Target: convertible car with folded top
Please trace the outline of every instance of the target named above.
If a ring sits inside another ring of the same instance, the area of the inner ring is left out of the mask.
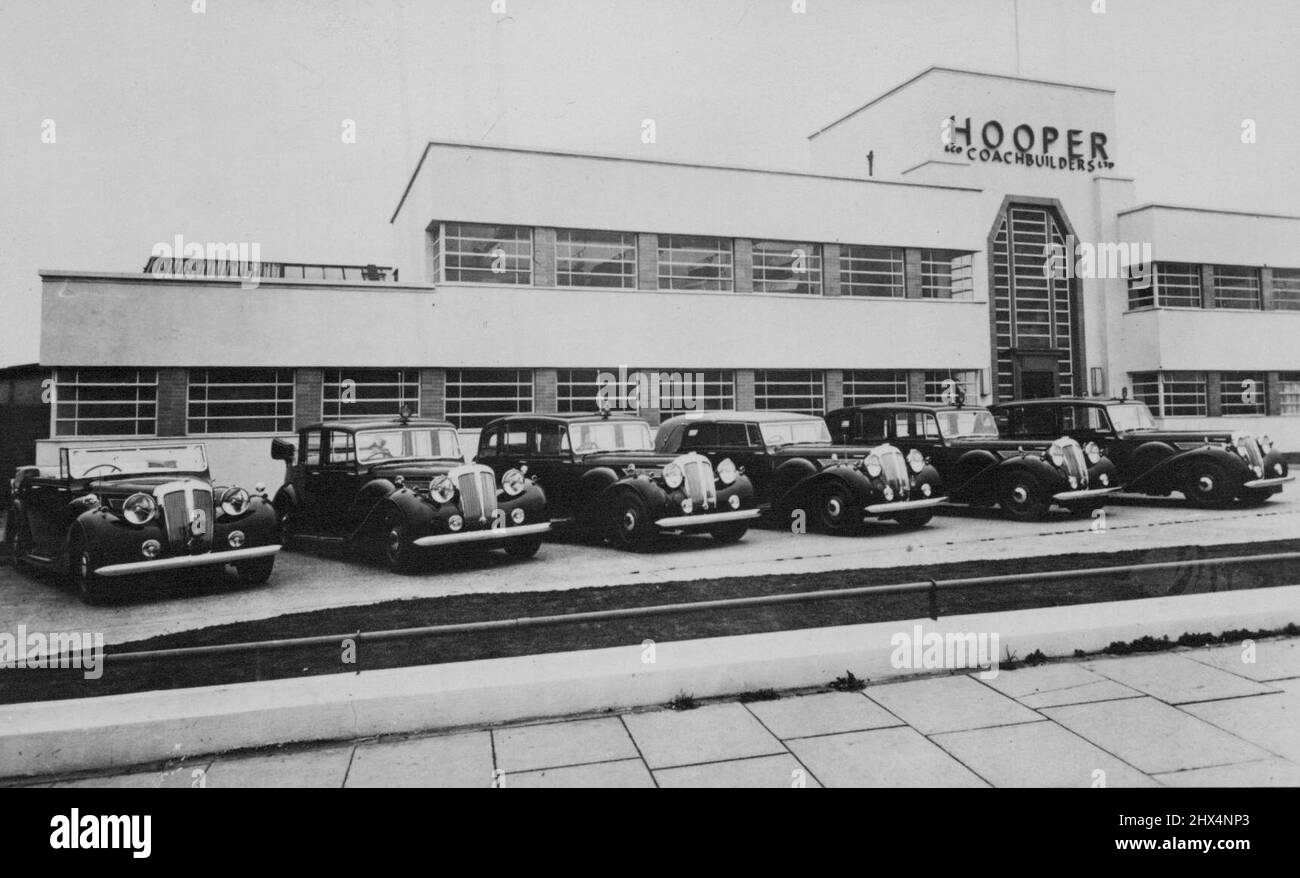
[[[1000,505],[1009,516],[1023,521],[1045,518],[1054,504],[1078,514],[1089,514],[1104,503],[1105,496],[1120,489],[1116,468],[1094,444],[1085,447],[1065,435],[1050,441],[1001,438],[993,415],[987,408],[956,403],[879,403],[843,408],[828,413],[824,418],[835,441],[862,444],[887,442],[911,453],[915,450],[938,470],[951,501],[975,505]]]
[[[660,534],[671,532],[705,532],[725,544],[740,540],[758,514],[752,484],[730,460],[721,460],[715,468],[701,453],[656,454],[650,425],[638,417],[607,411],[601,413],[579,414],[515,415],[493,420],[482,429],[476,461],[498,472],[525,471],[545,489],[553,515],[590,535],[601,537],[621,548],[639,550],[650,546]]]
[[[411,570],[428,551],[468,545],[504,549],[509,556],[532,557],[550,528],[545,494],[521,470],[510,468],[497,477],[489,467],[465,463],[454,426],[446,420],[402,418],[392,420],[324,422],[300,429],[297,444],[279,438],[272,441],[271,456],[286,463],[287,476],[274,501],[286,543],[303,539],[360,545],[381,556],[393,571]]]
[[[1258,437],[1247,431],[1215,431],[1169,430],[1158,428],[1146,403],[1126,398],[1119,399],[1056,398],[1015,401],[990,407],[1011,439],[1069,435],[1081,442],[1097,445],[1116,466],[1125,491],[1165,497],[1176,490],[1197,506],[1211,507],[1235,500],[1250,504],[1261,503],[1282,490],[1282,485],[1294,479],[1282,454],[1265,434]]]
[[[716,463],[729,459],[753,481],[759,499],[782,524],[795,510],[805,510],[811,526],[830,532],[856,532],[867,518],[892,519],[907,527],[922,527],[932,518],[935,507],[945,500],[939,474],[915,449],[907,456],[888,443],[855,446],[834,444],[824,419],[814,416],[772,411],[755,412],[711,411],[676,416],[661,424],[656,438],[656,451],[663,454],[700,453]]]
[[[203,444],[144,446],[60,447],[58,467],[20,466],[13,479],[6,531],[15,564],[52,569],[66,576],[87,602],[94,603],[109,595],[112,582],[124,576],[198,567],[233,565],[241,582],[258,585],[269,580],[280,544],[274,509],[260,484],[250,493],[243,488],[214,486]]]

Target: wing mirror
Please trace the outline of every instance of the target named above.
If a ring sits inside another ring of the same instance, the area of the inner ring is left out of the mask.
[[[290,465],[294,463],[296,449],[293,443],[283,439],[277,438],[272,440],[271,447],[271,456],[273,460],[278,460],[283,461]]]

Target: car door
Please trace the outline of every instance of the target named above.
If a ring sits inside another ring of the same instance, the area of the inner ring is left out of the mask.
[[[326,430],[321,433],[321,452],[318,465],[305,467],[306,494],[311,498],[312,513],[319,533],[331,536],[342,536],[350,533],[360,524],[359,517],[370,510],[357,510],[353,502],[359,487],[354,435],[348,431]]]
[[[529,474],[536,477],[545,494],[552,517],[571,517],[578,500],[574,461],[567,426],[562,423],[538,423],[530,430],[528,437],[523,437],[529,444],[531,449],[525,457],[529,462]],[[506,447],[514,447],[508,443]]]
[[[37,477],[24,483],[21,497],[31,539],[31,552],[42,557],[53,558],[58,553],[66,536],[72,517],[67,510],[67,505],[74,497],[64,481]]]

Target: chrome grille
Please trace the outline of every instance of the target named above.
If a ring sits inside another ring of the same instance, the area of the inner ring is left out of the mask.
[[[467,466],[454,469],[450,475],[458,490],[461,512],[467,521],[485,522],[490,523],[497,508],[497,497],[495,476],[490,468],[483,466]]]
[[[162,507],[164,518],[164,527],[171,548],[175,551],[181,551],[185,549],[188,537],[188,505],[183,487],[169,492],[162,496]]]
[[[1257,474],[1263,474],[1263,454],[1257,441],[1253,435],[1249,433],[1240,432],[1233,435],[1233,442],[1246,464]]]
[[[892,446],[883,446],[876,452],[882,467],[882,475],[885,479],[888,486],[892,488],[897,499],[905,499],[909,493],[909,473],[905,457],[898,449]]]
[[[163,526],[172,554],[207,552],[211,549],[213,537],[214,505],[213,496],[209,486],[199,483],[177,482],[161,486],[154,492],[161,508]],[[196,534],[193,525],[195,513],[199,514],[202,525]]]
[[[1067,475],[1076,477],[1079,490],[1087,488],[1089,483],[1088,468],[1085,454],[1078,442],[1072,439],[1058,440],[1057,444],[1064,456],[1065,463],[1064,467]]]
[[[683,490],[695,505],[705,510],[716,506],[717,500],[714,473],[712,466],[708,459],[700,455],[686,455],[676,461],[684,473]]]

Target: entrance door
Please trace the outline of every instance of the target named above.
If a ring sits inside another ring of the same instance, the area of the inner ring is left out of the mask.
[[[1016,399],[1033,399],[1059,396],[1061,386],[1059,352],[1027,354],[1017,352],[1012,356],[1013,374],[1013,389]]]

